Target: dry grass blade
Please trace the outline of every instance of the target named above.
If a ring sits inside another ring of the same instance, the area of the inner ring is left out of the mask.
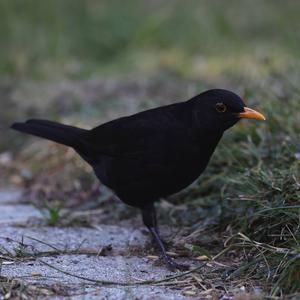
[[[198,272],[200,270],[207,264],[205,263],[204,263],[197,267],[189,271],[180,273],[176,275],[161,279],[155,280],[148,280],[132,282],[128,282],[124,283],[124,282],[111,281],[99,280],[90,278],[83,276],[77,275],[54,266],[40,259],[38,261],[43,264],[63,274],[80,279],[91,282],[98,285],[107,285],[126,286],[147,285],[153,285],[160,284],[181,278],[187,275]]]

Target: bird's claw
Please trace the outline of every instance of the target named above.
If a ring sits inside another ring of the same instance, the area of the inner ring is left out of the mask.
[[[173,260],[169,258],[170,259],[166,259],[166,263],[169,270],[174,271],[178,270],[181,271],[187,271],[191,268],[190,267],[189,265],[179,264],[177,263]]]

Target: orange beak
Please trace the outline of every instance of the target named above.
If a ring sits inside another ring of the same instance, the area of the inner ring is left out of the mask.
[[[260,113],[254,110],[247,107],[244,107],[244,112],[238,114],[239,117],[242,118],[248,119],[263,120],[263,121],[266,120],[266,119],[263,114]]]

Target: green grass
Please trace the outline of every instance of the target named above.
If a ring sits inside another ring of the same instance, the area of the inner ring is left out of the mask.
[[[299,140],[300,124],[300,89],[291,86],[290,80],[287,76],[278,78],[274,81],[273,88],[269,85],[256,88],[254,96],[264,100],[259,103],[260,110],[264,112],[268,120],[263,124],[246,122],[239,124],[230,134],[229,132],[217,150],[208,169],[198,184],[185,193],[184,197],[178,196],[178,202],[185,203],[189,209],[183,217],[191,224],[199,222],[199,217],[204,219],[208,216],[216,220],[221,228],[231,227],[234,233],[228,246],[233,246],[239,249],[243,249],[249,263],[249,268],[243,260],[235,276],[231,275],[230,278],[247,278],[251,274],[259,277],[262,282],[270,283],[271,287],[269,291],[272,296],[299,292],[300,234],[299,227],[300,205],[300,163],[299,156],[300,144]],[[275,94],[279,87],[287,93],[282,95]],[[241,232],[242,236],[235,236],[236,232]],[[271,75],[268,80],[273,80]]]

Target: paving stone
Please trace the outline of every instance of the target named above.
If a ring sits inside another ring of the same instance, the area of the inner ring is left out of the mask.
[[[70,250],[87,249],[97,251],[106,246],[111,245],[112,249],[111,255],[123,253],[131,247],[136,246],[144,247],[149,239],[149,237],[143,234],[141,230],[133,229],[110,225],[99,225],[96,230],[92,228],[72,227],[62,228],[52,227],[30,228],[26,228],[10,226],[0,226],[0,248],[4,248],[13,253],[15,253],[14,249],[19,248],[21,240],[23,244],[28,245],[25,250],[30,253],[53,250],[53,247],[62,250]]]
[[[20,262],[2,266],[2,276],[18,278],[22,278],[26,283],[35,283],[49,285],[57,283],[67,285],[74,289],[77,286],[74,293],[79,294],[88,293],[84,295],[73,296],[71,299],[143,299],[188,299],[188,297],[182,296],[180,291],[162,286],[128,286],[124,287],[115,285],[113,286],[91,287],[91,284],[87,281],[64,274],[45,265],[38,259],[34,261]],[[114,257],[100,257],[81,255],[62,255],[57,257],[45,257],[41,259],[51,265],[76,275],[90,278],[96,280],[100,280],[122,282],[137,282],[143,280],[158,280],[174,274],[169,271],[164,267],[155,266],[145,258],[116,256]],[[60,299],[60,297],[52,297],[52,299]],[[40,273],[42,276],[35,276]]]
[[[37,284],[42,285],[65,284],[72,296],[68,299],[78,300],[83,299],[114,299],[169,300],[176,299],[183,300],[189,298],[182,295],[180,291],[167,287],[146,285],[148,286],[95,286],[85,280],[66,275],[43,264],[41,260],[67,271],[77,275],[99,280],[123,282],[136,282],[141,280],[160,279],[173,274],[164,267],[154,266],[153,262],[144,257],[131,256],[130,248],[143,248],[150,238],[143,233],[143,228],[131,228],[122,226],[100,225],[94,228],[72,227],[20,227],[30,218],[42,217],[40,212],[30,205],[20,204],[21,192],[13,190],[5,191],[1,190],[0,195],[0,255],[2,255],[1,276],[23,280],[25,284]],[[44,253],[41,257],[29,260],[17,261],[10,259],[8,255],[33,254],[50,251],[54,251],[54,249],[65,250],[70,253],[60,254],[58,250],[52,257],[49,253]],[[74,250],[90,251],[95,252],[111,244],[112,250],[104,256],[100,256],[81,254],[74,254]],[[46,297],[52,300],[67,298],[60,296]]]
[[[32,218],[39,218],[42,216],[40,212],[32,206],[31,205],[13,204],[14,205],[2,204],[4,205],[0,205],[0,226],[3,224],[24,223],[29,219]]]
[[[3,204],[10,204],[19,202],[21,200],[22,192],[19,190],[0,190],[0,205]]]
[[[20,223],[25,222],[30,218],[37,217],[41,217],[41,213],[35,208],[31,205],[20,204],[22,192],[18,190],[0,190],[0,227],[4,224]]]
[[[68,297],[68,299],[73,300],[108,300],[112,299],[117,300],[121,299],[124,300],[130,299],[141,300],[181,300],[194,299],[196,298],[187,297],[183,296],[178,290],[167,288],[154,286],[145,286],[141,287],[113,287],[91,288],[86,288],[78,291],[76,295]],[[50,297],[48,299],[54,300],[58,300],[67,299],[64,297]]]

